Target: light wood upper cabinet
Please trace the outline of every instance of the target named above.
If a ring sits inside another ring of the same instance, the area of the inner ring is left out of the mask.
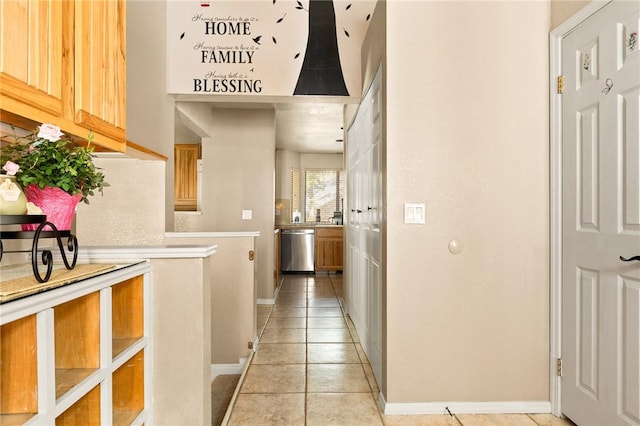
[[[76,123],[99,133],[117,140],[124,140],[126,124],[126,85],[125,54],[126,38],[125,34],[126,6],[125,1],[90,1],[78,0],[75,4],[75,115]]]
[[[176,144],[174,148],[174,209],[177,211],[196,211],[198,198],[197,189],[197,162],[201,155],[201,144]]]
[[[9,0],[0,2],[1,45],[0,54],[0,92],[2,96],[2,109],[8,109],[19,115],[34,109],[43,113],[31,118],[38,121],[47,115],[62,117],[71,113],[72,109],[73,77],[73,25],[68,25],[68,15],[73,16],[73,4],[65,1]]]
[[[125,36],[126,16],[126,0],[89,1],[79,0],[3,0],[0,4],[0,23],[2,27],[0,38],[0,110],[41,123],[47,122],[59,126],[64,132],[86,139],[90,131],[94,133],[94,143],[115,151],[124,151],[126,147],[126,40]]]

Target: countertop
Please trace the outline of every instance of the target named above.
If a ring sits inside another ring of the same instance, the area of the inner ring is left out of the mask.
[[[6,303],[39,295],[49,290],[55,290],[61,287],[68,287],[67,292],[73,292],[78,286],[69,286],[108,274],[114,275],[128,268],[145,265],[145,261],[139,260],[127,262],[100,262],[84,263],[78,262],[73,269],[69,270],[61,263],[54,263],[54,267],[50,278],[47,282],[39,283],[34,276],[31,264],[16,264],[5,266],[0,269],[1,278],[0,283],[0,304],[3,304],[2,310],[8,309]],[[54,297],[45,295],[40,298]],[[32,303],[27,301],[22,303]]]
[[[326,223],[302,223],[298,224],[293,223],[289,224],[276,224],[275,227],[277,229],[299,229],[297,228],[303,229],[326,228],[343,228],[343,225],[338,225]]]

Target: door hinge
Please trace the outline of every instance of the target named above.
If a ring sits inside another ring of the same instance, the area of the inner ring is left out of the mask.
[[[249,261],[253,261],[255,256],[254,251],[252,250],[250,250],[248,254]]]
[[[556,374],[559,378],[560,377],[562,376],[562,359],[560,358],[559,357],[556,361]]]
[[[564,77],[565,76],[561,75],[557,77],[557,92],[558,94],[562,94],[564,89]]]
[[[248,344],[248,349],[253,349],[253,345],[254,346],[252,341],[249,341]]]

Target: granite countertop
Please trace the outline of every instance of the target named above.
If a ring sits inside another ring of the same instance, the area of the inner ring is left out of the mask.
[[[71,270],[65,268],[62,263],[54,263],[53,269],[49,280],[45,282],[38,282],[34,276],[32,265],[24,263],[8,265],[0,268],[0,304],[6,303],[14,300],[37,294],[101,275],[126,268],[137,264],[144,263],[141,259],[127,263],[102,262],[86,263],[79,263]]]
[[[338,225],[327,223],[298,223],[300,224],[293,223],[288,224],[276,224],[275,227],[277,229],[296,229],[300,228],[305,229],[310,229],[318,227],[327,228],[343,228],[343,225]]]

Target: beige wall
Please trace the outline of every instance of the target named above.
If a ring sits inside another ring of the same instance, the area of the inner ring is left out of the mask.
[[[237,364],[241,358],[246,358],[251,354],[247,342],[253,342],[256,337],[256,301],[255,262],[249,260],[247,253],[255,248],[255,236],[240,236],[235,233],[231,236],[214,236],[210,234],[200,234],[188,236],[177,234],[168,234],[167,243],[171,245],[204,245],[216,245],[216,252],[211,258],[211,364]]]
[[[127,139],[155,151],[168,157],[163,185],[166,195],[163,211],[158,210],[158,214],[162,214],[165,221],[164,230],[173,230],[173,183],[174,101],[166,94],[165,83],[166,41],[165,19],[165,1],[127,1]]]
[[[549,4],[544,2],[393,2],[386,2],[386,127],[386,320],[386,381],[383,392],[387,402],[480,401],[548,401],[548,308],[548,109],[547,105]],[[426,202],[427,225],[403,225],[404,202]],[[465,249],[458,255],[450,254],[447,244],[455,239],[462,243]]]
[[[553,29],[557,27],[589,3],[590,3],[590,0],[579,0],[575,1],[567,0],[551,0],[551,28]]]
[[[258,298],[273,298],[273,246],[275,166],[275,114],[273,108],[247,109],[227,109],[213,108],[210,103],[180,102],[175,105],[188,127],[202,136],[202,196],[199,214],[175,213],[175,232],[217,232],[258,231],[262,234],[256,241],[256,254],[258,289]],[[253,210],[253,219],[248,221],[240,219],[242,210]]]
[[[300,153],[288,150],[277,149],[276,154],[276,170],[275,174],[276,178],[275,195],[277,199],[283,198],[287,199],[291,199],[291,191],[290,172],[292,168],[300,169]]]
[[[100,157],[95,160],[96,166],[102,169],[110,186],[104,189],[102,196],[98,194],[90,199],[90,205],[82,203],[78,206],[75,225],[80,246],[103,245],[145,245],[162,243],[164,237],[165,225],[164,209],[165,205],[165,162],[158,160],[143,160],[117,155],[113,157]]]
[[[280,149],[276,151],[275,176],[275,225],[287,224],[292,222],[292,202],[291,179],[291,169],[295,169],[300,170],[300,153],[288,150]]]
[[[213,109],[209,120],[208,129],[211,137],[202,139],[203,185],[203,193],[201,203],[201,214],[181,217],[180,222],[183,229],[175,229],[181,231],[225,232],[238,231],[259,231],[260,235],[256,242],[256,254],[258,285],[257,298],[273,298],[273,237],[274,215],[275,127],[275,112],[271,109]],[[241,220],[242,210],[252,210],[252,220]]]
[[[180,425],[211,425],[211,375],[210,371],[211,357],[211,294],[216,278],[213,272],[215,254],[206,258],[178,259],[153,259],[153,367],[153,406],[154,424],[171,426]]]

